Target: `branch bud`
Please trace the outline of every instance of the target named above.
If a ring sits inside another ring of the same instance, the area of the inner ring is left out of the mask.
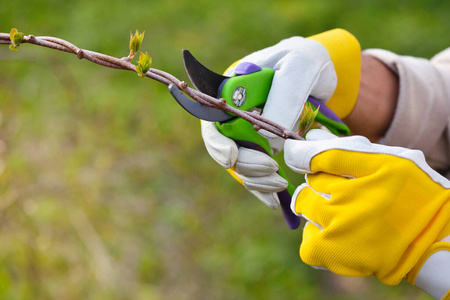
[[[145,75],[149,70],[151,66],[152,60],[148,53],[146,51],[145,54],[142,52],[141,52],[136,70],[139,76],[143,78]]]
[[[135,56],[139,51],[141,47],[145,32],[145,31],[140,34],[138,30],[137,29],[134,37],[130,30],[130,41],[129,46],[130,52],[128,56],[128,57],[130,60],[134,58]]]
[[[24,34],[21,32],[17,32],[19,31],[15,28],[12,28],[10,32],[10,39],[13,44],[12,43],[9,47],[9,49],[13,51],[17,51],[19,46],[22,42],[24,37]]]
[[[319,111],[319,107],[315,110],[313,110],[311,106],[308,102],[304,107],[302,113],[300,117],[299,129],[296,134],[302,135],[308,131],[310,129],[314,122],[316,116]]]

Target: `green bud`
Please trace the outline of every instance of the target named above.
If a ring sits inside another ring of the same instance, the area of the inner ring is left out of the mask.
[[[319,107],[315,110],[313,110],[311,106],[308,102],[303,109],[302,113],[300,117],[299,129],[297,133],[300,135],[302,135],[308,131],[310,129],[314,122],[316,116],[319,110]]]
[[[10,39],[13,43],[14,41],[14,34],[18,32],[19,31],[15,28],[12,28],[10,32]]]
[[[24,36],[24,34],[20,32],[15,28],[12,28],[10,32],[10,39],[13,44],[9,46],[9,49],[13,51],[17,51],[18,50],[18,46],[22,43]]]
[[[140,34],[138,30],[137,29],[135,35],[132,34],[130,30],[130,41],[129,45],[130,53],[128,57],[128,58],[132,59],[139,51],[141,47],[145,32],[145,31]]]
[[[139,76],[143,78],[145,75],[149,70],[151,66],[152,60],[148,53],[146,51],[145,53],[141,52],[136,70]]]
[[[24,34],[20,32],[14,34],[14,38],[13,40],[14,44],[19,45],[23,40]]]

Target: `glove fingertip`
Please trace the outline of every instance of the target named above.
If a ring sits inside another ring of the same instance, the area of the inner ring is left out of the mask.
[[[265,193],[253,190],[249,190],[249,191],[268,207],[274,210],[276,210],[280,205],[279,199],[277,194],[275,193]]]
[[[303,189],[308,187],[308,183],[304,183],[297,187],[297,188],[292,196],[292,199],[290,207],[292,212],[298,216],[302,216],[301,210],[297,209],[297,198],[298,198],[300,193]]]
[[[207,147],[207,150],[211,157],[221,166],[226,169],[232,168],[234,165],[237,159],[238,153],[237,148],[232,147],[228,146],[229,147],[225,146],[218,148]]]
[[[315,141],[333,139],[338,138],[337,136],[327,131],[319,129],[311,129],[306,135],[306,140],[309,141]]]
[[[272,158],[268,155],[259,151],[247,148],[240,147],[235,167],[238,172],[244,175],[249,176],[257,177],[269,175],[276,172],[279,167],[278,163]]]
[[[216,126],[213,122],[202,121],[202,128],[201,126],[202,135],[205,145],[209,154],[218,164],[227,169],[233,167],[237,159],[238,155],[238,148],[235,142],[231,139],[221,134],[218,130]]]
[[[311,155],[307,155],[303,149],[303,145],[304,141],[291,140],[287,139],[285,143],[284,152],[284,159],[288,167],[294,171],[298,173],[311,173],[310,167],[310,163]]]
[[[243,181],[245,187],[249,190],[253,190],[258,191],[264,193],[275,193],[280,192],[286,189],[288,185],[287,180],[275,173],[269,176],[259,177],[248,177]]]

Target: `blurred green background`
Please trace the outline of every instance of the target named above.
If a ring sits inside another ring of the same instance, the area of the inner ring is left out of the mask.
[[[271,211],[248,193],[208,156],[199,133],[200,122],[184,112],[175,102],[162,84],[138,77],[134,73],[103,68],[69,54],[23,44],[17,53],[10,52],[6,46],[0,47],[0,195],[0,299],[430,299],[424,293],[404,283],[397,287],[385,287],[373,278],[345,278],[309,268],[297,256],[302,231],[287,229],[280,211]],[[307,36],[338,27],[344,28],[356,35],[363,48],[379,47],[402,54],[428,57],[449,46],[450,1],[411,1],[324,1],[237,1],[174,1],[12,1],[2,0],[0,7],[0,32],[8,33],[13,26],[26,34],[57,36],[80,47],[119,57],[128,55],[129,31],[137,29],[146,31],[142,50],[149,52],[153,59],[153,67],[167,71],[184,80],[188,80],[182,64],[181,49],[189,49],[208,67],[219,72],[240,57],[294,35]]]

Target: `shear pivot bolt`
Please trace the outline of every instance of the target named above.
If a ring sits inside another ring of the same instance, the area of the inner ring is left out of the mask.
[[[233,92],[232,98],[235,106],[238,107],[242,106],[244,104],[246,97],[246,92],[244,88],[242,87],[237,87]]]

